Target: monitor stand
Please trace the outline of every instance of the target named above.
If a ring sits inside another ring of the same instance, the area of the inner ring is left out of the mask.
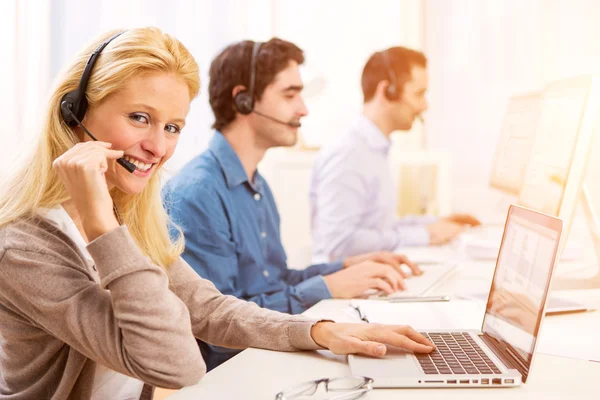
[[[583,183],[582,190],[580,198],[585,217],[591,236],[596,257],[596,261],[595,265],[590,265],[589,268],[596,267],[595,276],[583,278],[569,278],[555,277],[553,284],[553,290],[560,290],[583,289],[600,289],[600,221],[592,203],[590,194],[585,183]]]

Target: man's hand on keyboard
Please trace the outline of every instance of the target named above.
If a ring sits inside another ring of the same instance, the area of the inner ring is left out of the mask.
[[[465,226],[476,227],[481,225],[481,222],[476,218],[468,214],[452,214],[442,219],[444,220]]]
[[[442,218],[438,221],[428,225],[427,227],[430,237],[430,245],[439,245],[447,243],[454,239],[468,227],[475,227],[481,225],[481,222],[473,216],[466,214],[452,214],[452,215]]]
[[[343,262],[343,267],[347,268],[365,261],[372,261],[383,264],[386,264],[396,269],[403,278],[406,278],[412,275],[418,276],[422,274],[422,272],[418,265],[410,261],[407,256],[391,252],[386,252],[383,251],[379,252],[372,252],[346,258]],[[410,270],[412,274],[408,274],[403,270],[402,265],[406,265]]]
[[[451,241],[464,231],[464,226],[460,224],[448,220],[442,219],[438,221],[431,224],[427,225],[427,229],[429,233],[431,245],[440,245],[445,244]]]
[[[399,273],[397,269],[389,265],[372,261],[363,261],[329,275],[324,276],[325,282],[333,298],[341,298],[346,299],[364,297],[366,292],[373,289],[390,294],[405,289],[404,277]]]

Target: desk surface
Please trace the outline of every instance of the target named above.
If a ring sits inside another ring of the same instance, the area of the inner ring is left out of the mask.
[[[484,391],[486,399],[511,397],[511,399],[532,398],[556,399],[573,398],[583,399],[596,398],[597,382],[600,377],[600,362],[587,361],[591,359],[600,360],[600,344],[596,341],[600,326],[600,311],[546,317],[536,358],[528,383],[518,388],[487,389],[376,389],[364,399],[398,399],[400,395],[414,399],[422,398],[433,399],[480,399]],[[193,399],[274,399],[278,392],[288,387],[309,380],[350,375],[350,371],[345,356],[336,356],[327,351],[286,353],[255,349],[248,349],[206,375],[199,384],[183,389],[169,398],[174,400]],[[480,290],[489,291],[494,265],[490,262],[463,262],[451,277],[429,292],[455,296]],[[388,303],[374,300],[361,300],[373,310],[385,310],[376,319],[418,326],[425,321],[418,314],[409,312],[410,307],[397,303],[391,313],[387,312]],[[357,321],[349,310],[347,300],[324,300],[306,312],[310,317],[329,318],[339,321]],[[475,311],[461,315],[461,319],[453,320],[463,328],[480,328],[485,306],[454,299],[450,303],[431,303],[441,311],[445,307],[470,307]],[[600,309],[600,290],[560,292],[572,299],[583,301],[590,306]],[[449,323],[441,320],[440,325]]]
[[[248,349],[206,375],[199,384],[183,389],[169,398],[170,400],[225,399],[274,399],[276,394],[283,389],[305,381],[326,377],[345,376],[351,374],[345,357],[333,355],[328,351],[292,353],[284,353],[253,349]],[[375,389],[364,399],[481,399],[484,392],[486,399],[506,399],[509,395],[511,400],[522,399],[586,399],[597,398],[597,382],[600,375],[600,363],[539,354],[536,359],[528,383],[518,388],[482,389]]]

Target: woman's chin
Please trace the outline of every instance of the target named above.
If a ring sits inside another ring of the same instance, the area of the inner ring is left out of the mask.
[[[129,195],[135,195],[140,194],[144,190],[147,185],[148,181],[147,179],[137,179],[134,177],[129,178],[120,179],[117,183],[112,186],[115,187],[122,192]]]
[[[152,178],[157,172],[160,165],[155,165],[147,171],[141,171],[137,170],[132,173],[130,173],[124,170],[119,172],[114,180],[115,176],[107,176],[107,180],[109,188],[116,187],[121,191],[129,195],[136,195],[141,193],[146,187]]]

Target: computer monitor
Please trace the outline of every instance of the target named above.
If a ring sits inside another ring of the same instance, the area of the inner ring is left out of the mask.
[[[562,252],[578,206],[583,197],[582,189],[595,134],[600,120],[600,91],[598,78],[591,76],[582,76],[554,82],[545,88],[530,161],[527,167],[518,200],[518,204],[561,218],[564,222],[565,237],[561,245]],[[588,222],[593,224],[593,217],[588,214]],[[600,248],[597,243],[597,254],[600,259]],[[586,211],[593,212],[591,207]],[[596,230],[592,229],[593,237]]]
[[[521,190],[528,164],[530,160],[535,138],[536,129],[540,114],[543,95],[541,91],[513,96],[510,99],[502,123],[501,133],[497,144],[490,179],[490,186],[500,190],[512,196],[518,196]]]

